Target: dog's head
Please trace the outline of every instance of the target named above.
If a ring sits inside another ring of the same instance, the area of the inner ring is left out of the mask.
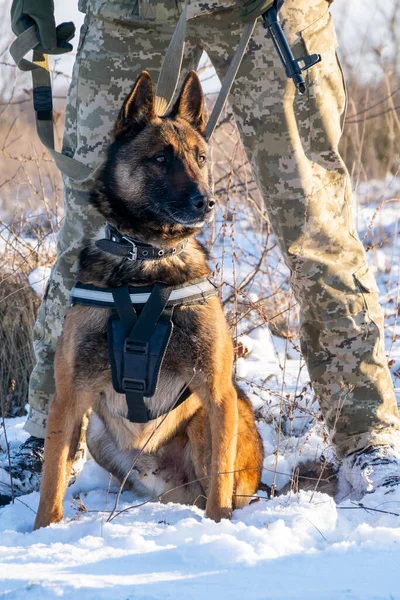
[[[212,219],[215,201],[213,197],[211,176],[208,158],[208,146],[204,138],[204,97],[199,80],[195,72],[191,72],[186,78],[176,102],[171,111],[164,117],[158,117],[155,112],[152,81],[148,73],[143,71],[122,106],[114,130],[114,140],[109,149],[107,159],[92,193],[92,202],[109,221],[121,230],[142,238],[147,234],[152,237],[171,238],[184,237],[196,232],[203,225]]]

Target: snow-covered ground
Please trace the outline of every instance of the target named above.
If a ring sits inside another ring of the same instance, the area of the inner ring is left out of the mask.
[[[259,502],[234,513],[232,521],[217,524],[205,518],[203,512],[193,507],[152,503],[125,512],[110,523],[106,523],[107,512],[113,505],[115,494],[107,491],[109,479],[107,474],[90,460],[74,485],[69,488],[65,504],[66,517],[62,523],[30,533],[39,493],[34,493],[3,509],[0,515],[0,593],[4,598],[29,599],[66,598],[143,600],[221,598],[244,599],[387,600],[400,598],[398,567],[400,555],[400,517],[364,510],[347,501],[337,506],[327,495],[309,492]],[[376,494],[366,504],[387,511],[400,511],[400,494],[392,500]],[[120,509],[134,505],[136,500],[124,492]]]
[[[127,492],[122,493],[118,511],[132,507],[107,523],[118,489],[107,473],[90,460],[67,493],[64,505],[65,517],[62,523],[31,533],[39,498],[38,491],[24,496],[0,510],[0,596],[19,600],[52,598],[117,599],[231,599],[379,600],[400,599],[399,563],[400,559],[400,492],[385,495],[382,491],[369,495],[361,504],[352,499],[342,482],[336,502],[320,491],[292,491],[268,501],[266,491],[260,491],[258,502],[235,512],[231,522],[213,523],[198,508],[153,502],[146,503]],[[287,484],[295,467],[324,455],[330,461],[335,459],[312,393],[296,340],[292,343],[273,335],[264,323],[250,331],[245,320],[238,325],[246,355],[237,361],[237,376],[253,401],[266,452],[262,480],[267,485],[273,484],[275,471],[278,490]],[[398,233],[400,179],[360,186],[355,204],[358,229],[366,244],[372,247],[367,256],[377,278],[387,319],[386,344],[392,362],[395,387],[400,399],[400,349],[395,335],[400,334],[397,307],[399,300],[400,241]],[[252,267],[238,259],[234,272],[229,270],[233,248],[225,246],[225,293],[229,293],[229,281],[240,281]],[[256,237],[248,235],[251,227],[243,215],[235,229],[235,252],[244,251],[249,256],[249,240],[256,244]],[[23,417],[5,421],[12,454],[27,436],[23,429]],[[286,272],[278,254],[270,253],[275,276],[285,286]],[[31,284],[41,294],[48,270],[41,268],[31,275]],[[248,293],[255,302],[260,290],[256,281]],[[282,409],[282,434],[278,451],[277,426]],[[0,468],[0,488],[9,484],[7,474]],[[216,263],[220,260],[218,238],[214,247]],[[0,445],[4,448],[4,431],[0,428]],[[228,232],[224,243],[233,238]]]

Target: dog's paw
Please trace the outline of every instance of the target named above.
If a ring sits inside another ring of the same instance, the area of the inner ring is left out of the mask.
[[[214,521],[218,523],[223,519],[231,519],[232,513],[232,507],[223,507],[214,505],[207,501],[206,510],[206,516]]]

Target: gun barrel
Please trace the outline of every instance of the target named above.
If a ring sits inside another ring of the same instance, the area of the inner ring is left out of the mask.
[[[286,76],[292,79],[298,91],[301,95],[305,93],[306,89],[305,81],[302,72],[306,70],[321,60],[321,55],[315,54],[297,60],[294,56],[287,40],[279,19],[279,10],[283,4],[283,0],[275,0],[274,4],[267,12],[262,15],[263,23],[263,27],[267,29],[280,59],[285,69]]]
[[[304,94],[306,88],[304,79],[302,75],[302,70],[294,56],[284,33],[280,23],[277,9],[274,6],[262,15],[264,28],[268,30],[277,52],[285,69],[286,76],[293,80],[300,94]]]

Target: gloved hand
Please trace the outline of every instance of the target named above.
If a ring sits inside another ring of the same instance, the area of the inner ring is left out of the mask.
[[[54,0],[13,0],[11,11],[11,16],[12,30],[17,36],[33,25],[36,25],[40,42],[34,49],[45,54],[62,54],[71,51],[73,48],[69,41],[74,37],[75,31],[75,25],[71,22],[65,22],[56,27],[54,15]]]
[[[274,0],[247,0],[244,4],[242,12],[240,13],[240,17],[242,21],[247,22],[253,21],[266,12],[274,4]]]

